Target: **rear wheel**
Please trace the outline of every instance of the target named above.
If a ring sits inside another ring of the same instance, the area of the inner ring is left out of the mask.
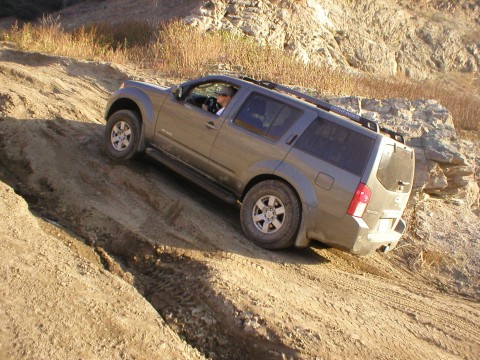
[[[257,184],[250,189],[247,193],[242,204],[240,215],[243,229],[248,238],[261,247],[269,249],[279,249],[288,247],[293,245],[299,228],[301,217],[301,207],[299,199],[289,185],[281,181],[275,180],[267,180]]]
[[[139,146],[141,134],[141,123],[138,114],[130,110],[120,110],[111,115],[108,120],[107,123],[104,136],[104,147],[107,154],[112,160],[127,160],[132,158],[137,153]]]

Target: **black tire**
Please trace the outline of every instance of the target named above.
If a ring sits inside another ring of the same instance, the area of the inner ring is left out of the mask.
[[[134,157],[138,151],[141,135],[141,122],[137,113],[130,110],[119,110],[110,116],[107,122],[104,135],[104,147],[107,155],[112,159],[117,161],[128,160]]]
[[[268,249],[280,249],[289,247],[293,245],[299,229],[301,218],[301,204],[293,189],[284,182],[276,180],[266,180],[255,185],[248,191],[243,201],[240,213],[241,224],[244,231],[248,238],[261,247]]]

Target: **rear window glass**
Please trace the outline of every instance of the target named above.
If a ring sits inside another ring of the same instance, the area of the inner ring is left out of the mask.
[[[377,172],[377,178],[387,190],[406,193],[410,191],[412,187],[412,182],[414,167],[414,156],[413,152],[401,146],[389,144],[384,147],[381,160]]]
[[[239,126],[275,141],[279,139],[302,115],[302,111],[260,94],[253,93],[249,96],[242,107],[234,121]]]
[[[374,140],[364,135],[358,133],[345,127],[327,120],[318,118],[307,129],[294,146],[303,151],[321,159],[355,175],[361,176],[368,160],[371,150],[373,146]]]

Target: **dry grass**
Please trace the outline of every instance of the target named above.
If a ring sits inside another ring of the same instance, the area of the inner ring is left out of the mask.
[[[101,44],[98,40],[97,34],[93,31],[86,30],[85,28],[81,28],[71,33],[64,31],[57,19],[45,17],[39,25],[35,26],[28,23],[20,27],[16,24],[11,28],[9,32],[4,33],[0,36],[5,40],[13,42],[19,49],[27,51],[34,51],[76,58],[80,58],[99,61],[126,62],[127,58],[126,52],[122,49],[114,49],[109,45]]]
[[[407,237],[402,244],[396,247],[396,252],[403,260],[411,271],[420,271],[424,270],[429,271],[440,271],[453,265],[455,262],[454,258],[449,254],[430,247],[423,244],[421,245],[411,238]]]
[[[447,255],[440,252],[436,250],[428,250],[424,249],[419,251],[416,255],[411,258],[410,265],[413,269],[425,269],[423,268],[440,270],[442,266],[446,266],[452,262],[451,258]]]
[[[146,21],[134,20],[126,20],[124,21],[113,24],[106,21],[85,26],[86,32],[95,34],[96,38],[96,42],[114,49],[124,48],[127,49],[138,47],[144,47],[149,45],[154,38],[158,30],[158,27]]]
[[[375,77],[354,75],[330,69],[321,65],[303,64],[291,55],[273,47],[262,46],[253,38],[226,32],[201,32],[179,21],[170,22],[157,27],[141,21],[124,22],[114,26],[104,23],[80,28],[73,32],[64,31],[57,19],[45,18],[40,25],[34,26],[27,24],[22,27],[14,26],[10,31],[0,34],[0,38],[13,42],[21,50],[36,51],[83,59],[121,63],[133,63],[140,67],[156,69],[178,78],[192,78],[210,73],[229,72],[301,87],[311,89],[318,94],[331,95],[352,95],[379,98],[403,98],[412,99],[425,98],[436,99],[450,110],[457,128],[465,130],[480,130],[480,125],[476,115],[480,104],[480,98],[440,86],[403,79],[380,79]]]

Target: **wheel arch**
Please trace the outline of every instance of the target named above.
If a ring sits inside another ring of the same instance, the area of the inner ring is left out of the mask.
[[[131,99],[127,98],[119,98],[112,103],[108,109],[105,115],[105,119],[108,120],[112,114],[120,110],[130,110],[136,112],[140,117],[142,122],[143,122],[143,118],[141,109],[140,108],[137,104],[136,102]]]
[[[119,90],[112,95],[106,108],[105,119],[108,119],[114,112],[122,109],[136,111],[139,115],[143,124],[148,128],[153,127],[155,119],[154,116],[154,106],[150,97],[145,92],[138,88],[132,87],[127,87]]]
[[[149,97],[145,93],[138,89],[132,88],[124,88],[115,93],[110,100],[105,113],[105,119],[107,120],[111,115],[120,110],[129,110],[134,112],[139,115],[141,128],[141,138],[139,148],[140,152],[145,149],[145,137],[154,133],[154,121],[155,123],[153,105]]]
[[[282,182],[289,186],[292,190],[294,194],[298,199],[301,204],[301,198],[297,190],[289,181],[282,177],[274,174],[261,174],[252,178],[247,184],[244,188],[244,189],[241,195],[241,200],[243,200],[248,191],[254,186],[259,183],[263,181],[270,180],[277,180]]]

